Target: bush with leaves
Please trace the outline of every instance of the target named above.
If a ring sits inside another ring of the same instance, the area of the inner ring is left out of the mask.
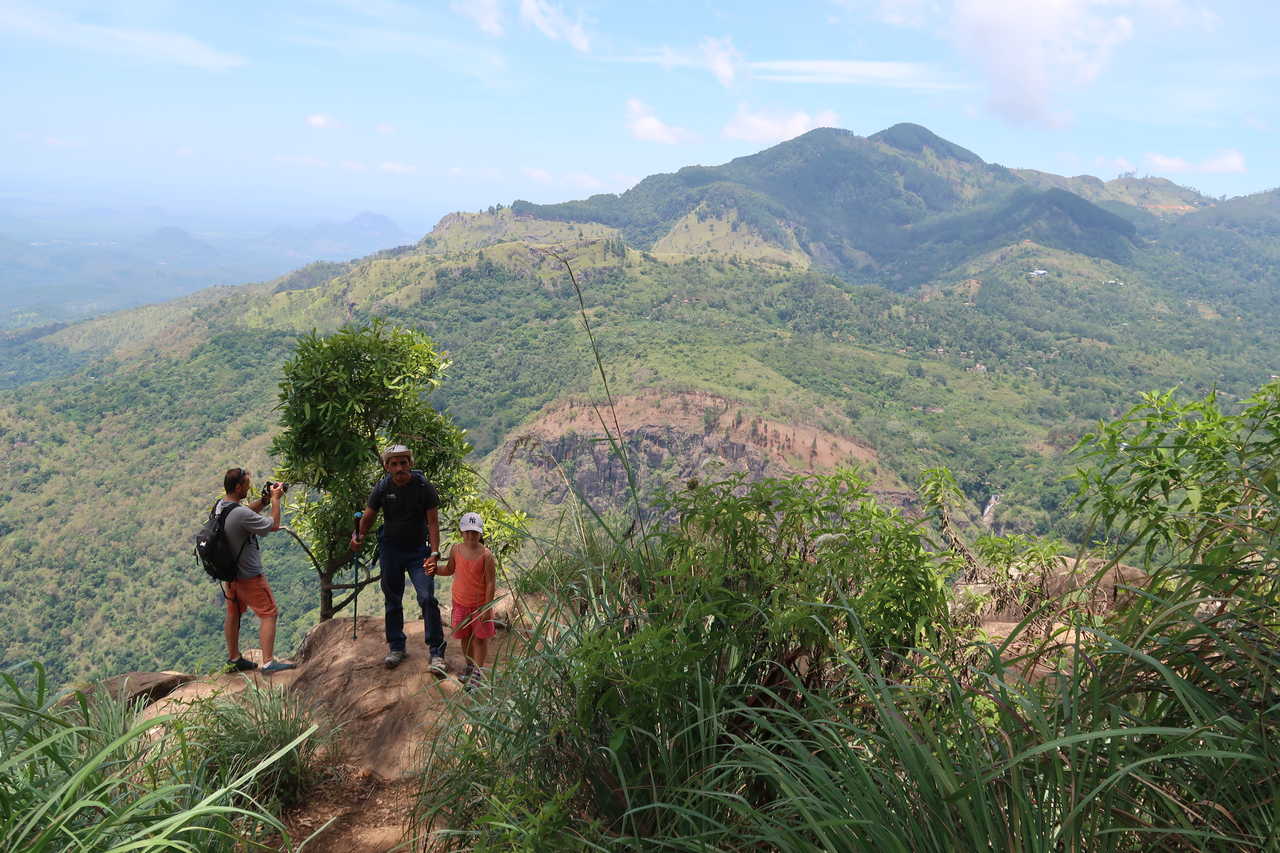
[[[747,736],[749,718],[740,713],[705,721],[706,702],[727,707],[804,706],[804,693],[840,679],[854,648],[865,665],[894,665],[909,647],[926,642],[946,613],[939,562],[926,549],[915,524],[876,503],[859,476],[842,474],[748,483],[741,478],[691,486],[670,496],[662,510],[674,520],[640,541],[587,537],[588,548],[551,557],[560,565],[550,607],[532,631],[549,645],[532,651],[508,677],[520,685],[503,711],[505,735],[480,725],[464,733],[423,777],[435,795],[422,800],[427,813],[449,807],[456,818],[483,819],[493,806],[439,794],[474,772],[535,781],[541,792],[534,800],[573,788],[572,805],[610,832],[642,802],[686,781],[719,735]],[[634,832],[653,826],[651,816],[637,819]]]

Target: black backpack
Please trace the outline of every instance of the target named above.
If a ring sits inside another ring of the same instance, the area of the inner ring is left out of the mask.
[[[248,543],[248,536],[238,553],[232,553],[232,548],[225,531],[225,523],[228,516],[239,504],[229,503],[221,512],[216,513],[216,502],[207,519],[196,536],[194,552],[198,562],[210,577],[221,582],[230,582],[237,579],[240,554]]]

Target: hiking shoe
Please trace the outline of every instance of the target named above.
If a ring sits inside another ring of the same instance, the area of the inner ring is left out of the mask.
[[[393,669],[406,659],[408,653],[403,650],[391,650],[383,659],[384,665],[389,669]]]
[[[232,660],[227,660],[224,668],[224,672],[231,673],[248,671],[256,669],[258,665],[254,662],[247,660],[242,657]]]
[[[448,671],[447,664],[443,656],[434,654],[430,656],[429,671],[436,675],[443,677],[447,675]]]
[[[271,663],[261,668],[261,672],[269,674],[294,669],[296,668],[296,664],[273,659]]]

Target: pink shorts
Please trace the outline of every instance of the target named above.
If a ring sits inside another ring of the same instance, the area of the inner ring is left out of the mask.
[[[452,623],[453,629],[452,636],[457,639],[473,638],[478,639],[487,639],[493,637],[496,632],[496,627],[490,616],[490,610],[486,609],[477,616],[478,611],[483,609],[479,607],[467,607],[455,603],[452,608]]]

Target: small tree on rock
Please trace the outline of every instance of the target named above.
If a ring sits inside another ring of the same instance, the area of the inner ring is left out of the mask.
[[[309,544],[321,583],[320,621],[327,620],[350,601],[357,589],[335,605],[333,576],[354,558],[348,546],[357,511],[363,508],[373,483],[383,472],[379,451],[391,443],[405,443],[414,453],[414,463],[438,489],[446,508],[474,496],[474,474],[462,464],[470,448],[461,429],[429,404],[428,395],[439,385],[449,362],[433,348],[432,340],[420,332],[376,322],[342,329],[325,337],[312,332],[298,342],[293,357],[284,364],[278,406],[282,431],[272,443],[271,451],[281,462],[279,477],[300,486],[292,503],[294,522]],[[359,587],[373,582],[377,577],[358,582]]]

